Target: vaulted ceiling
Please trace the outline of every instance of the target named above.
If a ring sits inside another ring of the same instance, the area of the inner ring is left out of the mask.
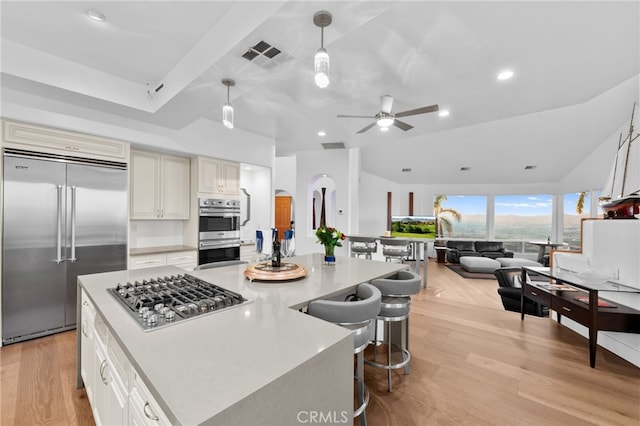
[[[235,127],[275,139],[277,156],[294,155],[297,151],[322,149],[321,142],[343,142],[347,148],[360,147],[364,170],[400,183],[503,183],[507,175],[509,183],[556,182],[628,121],[632,105],[640,93],[640,9],[638,1],[497,2],[357,1],[167,1],[115,2],[1,1],[2,88],[58,99],[71,104],[177,130],[201,118],[221,122],[221,110],[228,93],[220,80],[231,77],[237,84],[230,89],[230,100],[235,110]],[[396,127],[382,133],[377,126],[362,134],[355,133],[373,120],[335,117],[339,114],[372,116],[380,110],[380,95],[394,96],[394,112],[435,104],[451,113],[446,118],[433,113],[402,118],[414,128],[406,132]],[[324,45],[331,58],[331,84],[323,90],[313,82],[313,57],[320,44],[320,29],[313,24],[313,14],[321,9],[331,12],[334,21],[324,30]],[[251,62],[242,56],[262,41],[281,51],[273,59],[260,55]],[[97,23],[86,16],[89,8],[102,12],[107,20]],[[507,67],[516,73],[512,79],[498,82],[496,74]],[[525,165],[537,165],[535,170],[525,171]],[[462,174],[460,167],[472,167]]]

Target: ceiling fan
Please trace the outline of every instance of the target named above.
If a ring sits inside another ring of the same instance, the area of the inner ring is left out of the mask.
[[[376,120],[356,133],[363,133],[365,132],[377,124],[379,126],[385,128],[393,125],[405,131],[412,129],[414,127],[406,123],[397,119],[397,118],[433,112],[440,110],[437,104],[397,113],[392,113],[393,97],[389,95],[384,95],[380,97],[381,103],[381,107],[379,112],[373,116],[351,115],[337,115],[338,118],[372,118]]]

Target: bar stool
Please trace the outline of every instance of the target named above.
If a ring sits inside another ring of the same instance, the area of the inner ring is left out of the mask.
[[[356,301],[344,301],[316,300],[309,303],[307,313],[311,315],[350,329],[354,338],[354,354],[357,362],[355,378],[357,382],[357,388],[358,406],[354,411],[353,417],[360,417],[360,424],[366,426],[366,415],[365,410],[369,401],[369,391],[364,382],[364,361],[363,352],[370,342],[372,337],[373,323],[381,308],[381,292],[375,287],[364,282],[356,288]]]
[[[375,253],[377,250],[377,239],[374,237],[364,237],[350,236],[349,239],[350,243],[351,257],[359,258],[362,254],[366,259],[371,260],[372,258],[372,253]]]
[[[391,262],[395,260],[403,263],[410,256],[411,252],[411,243],[408,239],[388,238],[381,238],[380,241],[382,245],[383,254],[386,262]]]
[[[409,362],[411,357],[409,350],[409,316],[411,301],[410,296],[419,292],[421,281],[420,276],[410,271],[399,271],[392,277],[372,280],[371,284],[379,289],[382,294],[381,309],[376,319],[383,321],[385,325],[385,342],[387,346],[387,363],[383,364],[376,361],[377,349],[377,343],[374,347],[373,360],[364,360],[367,364],[387,370],[388,392],[392,392],[391,369],[404,368],[405,374],[409,374]],[[393,342],[391,325],[395,322],[400,322],[401,331],[400,344]],[[400,349],[402,356],[402,361],[392,364],[391,353],[394,346]],[[376,321],[375,334],[377,340],[377,329],[378,321]]]

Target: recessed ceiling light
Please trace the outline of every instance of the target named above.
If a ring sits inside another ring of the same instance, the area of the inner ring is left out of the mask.
[[[326,136],[326,132],[324,131],[318,131],[317,135],[322,137]]]
[[[106,19],[105,15],[101,12],[95,9],[90,9],[86,11],[86,15],[93,20],[100,22],[102,22],[106,20]]]
[[[449,116],[450,112],[447,110],[440,110],[438,114],[440,117],[444,117]]]
[[[383,132],[387,132],[389,129],[388,125],[387,127],[380,127],[380,131]]]
[[[503,70],[505,71],[501,71],[497,76],[497,79],[500,80],[505,80],[509,79],[513,77],[514,73],[512,70]]]

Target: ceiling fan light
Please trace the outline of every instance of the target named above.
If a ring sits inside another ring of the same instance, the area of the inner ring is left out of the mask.
[[[230,129],[233,129],[234,125],[234,109],[228,102],[224,104],[222,112],[222,119],[224,126]]]
[[[317,52],[314,59],[315,82],[318,87],[323,88],[327,87],[329,84],[329,75],[330,61],[329,56],[325,48],[320,48]]]
[[[389,116],[385,116],[377,119],[376,124],[381,127],[387,127],[391,126],[394,122],[394,118]]]

